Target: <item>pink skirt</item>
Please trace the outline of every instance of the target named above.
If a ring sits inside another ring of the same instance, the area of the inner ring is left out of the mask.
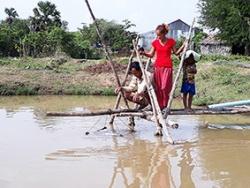
[[[164,67],[155,67],[154,74],[154,78],[155,90],[158,102],[161,109],[163,109],[167,106],[169,99],[169,95],[171,91],[172,87],[172,75],[173,70],[172,68]]]

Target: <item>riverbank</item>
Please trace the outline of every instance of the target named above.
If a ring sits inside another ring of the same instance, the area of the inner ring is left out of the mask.
[[[11,95],[114,95],[114,90],[115,80],[108,64],[103,60],[82,60],[58,57],[60,58],[4,58],[0,59],[0,95],[8,96]],[[249,80],[250,76],[250,57],[234,56],[225,57],[219,56],[206,56],[197,65],[198,69],[198,73],[196,77],[197,89],[197,94],[194,101],[194,104],[199,105],[205,105],[220,102],[245,99],[250,99],[250,84]],[[118,58],[116,68],[122,80],[126,70],[127,58]],[[177,89],[176,96],[180,96],[179,89]]]

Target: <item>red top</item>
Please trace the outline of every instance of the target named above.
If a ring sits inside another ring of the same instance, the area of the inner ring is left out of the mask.
[[[176,42],[174,39],[170,38],[169,37],[164,45],[161,44],[159,39],[157,39],[152,42],[152,46],[155,48],[156,54],[156,58],[154,66],[157,67],[165,67],[172,68],[173,66],[171,56],[172,47],[175,46]]]

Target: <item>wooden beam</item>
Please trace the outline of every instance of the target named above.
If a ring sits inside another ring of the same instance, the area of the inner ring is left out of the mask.
[[[46,115],[49,116],[83,116],[81,117],[93,116],[110,115],[111,115],[124,112],[130,112],[130,113],[134,112],[138,112],[138,110],[129,109],[125,109],[119,110],[120,109],[115,109],[113,110],[109,109],[107,110],[103,110],[95,112],[47,112]]]
[[[123,109],[121,110],[117,109],[113,110],[109,109],[110,110],[103,110],[95,112],[47,112],[46,115],[49,116],[62,116],[60,117],[67,116],[78,116],[82,117],[95,116],[108,115],[123,116],[136,116],[141,117],[150,116],[154,115],[152,111],[140,111],[132,109]],[[250,108],[225,108],[222,110],[202,109],[193,109],[193,111],[192,112],[188,112],[183,109],[172,109],[169,115],[223,115],[242,114],[246,114],[250,113]]]

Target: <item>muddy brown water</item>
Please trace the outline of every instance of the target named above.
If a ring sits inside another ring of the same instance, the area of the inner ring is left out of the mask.
[[[110,117],[47,117],[43,114],[47,111],[76,111],[112,108],[115,101],[115,97],[71,96],[44,96],[42,97],[0,97],[0,188],[132,188],[148,187],[157,188],[179,187],[183,188],[202,187],[223,187],[244,188],[250,186],[250,119],[249,115],[219,116],[171,116],[171,119],[177,121],[180,125],[179,129],[171,130],[174,140],[187,140],[186,144],[172,145],[166,144],[166,138],[157,138],[153,136],[155,129],[154,124],[140,119],[136,119],[136,132],[132,134],[127,131],[125,118],[120,118],[115,121],[117,134],[113,134],[108,130],[97,132],[97,128],[102,128]],[[207,128],[203,127],[208,121],[211,126]],[[86,130],[91,134],[85,135]]]

